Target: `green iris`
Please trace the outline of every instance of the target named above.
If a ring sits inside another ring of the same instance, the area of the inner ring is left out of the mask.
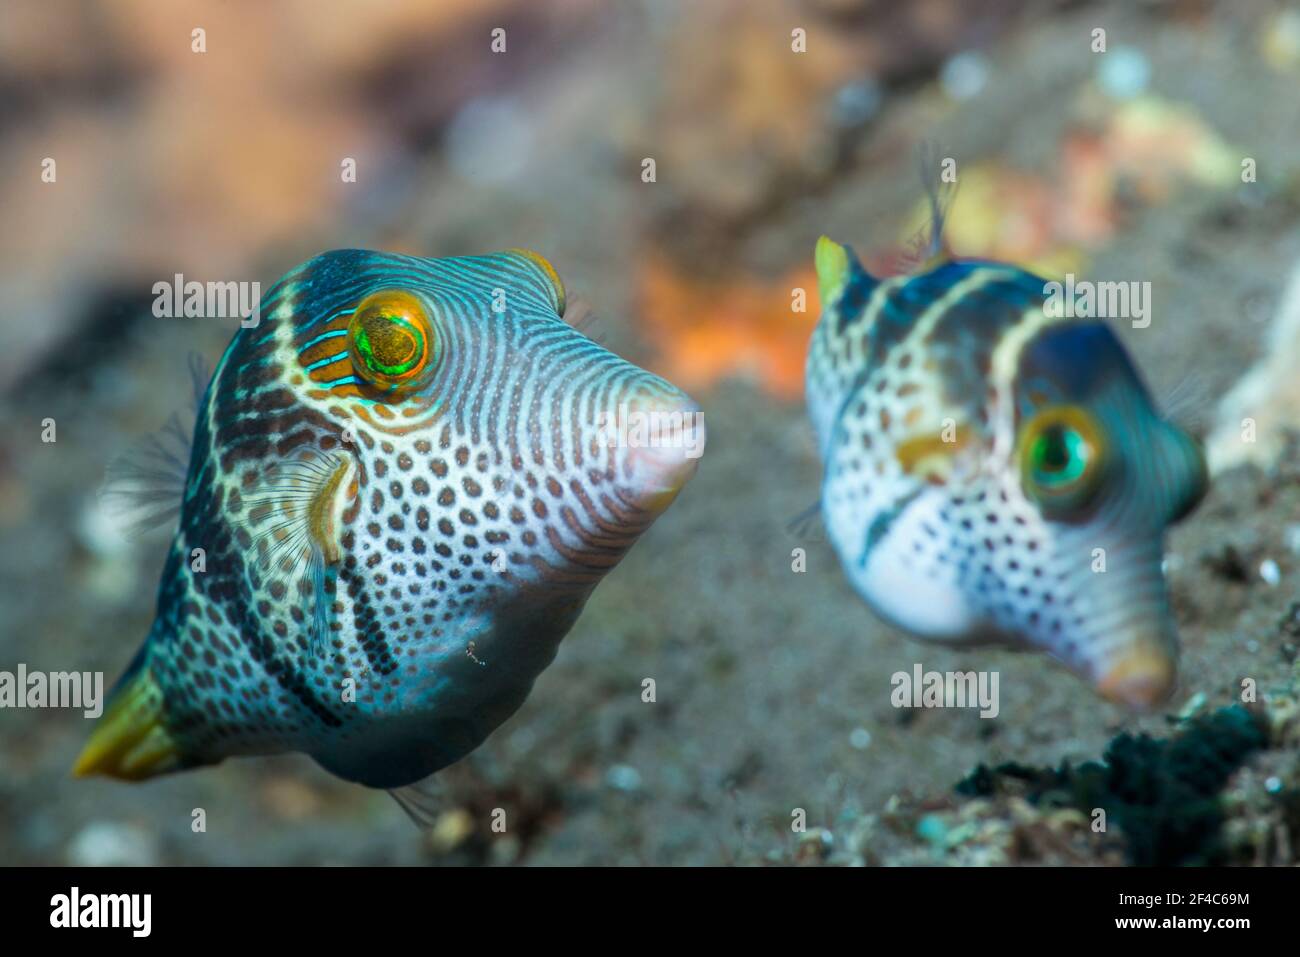
[[[1022,427],[1018,454],[1025,493],[1053,517],[1065,520],[1082,515],[1101,485],[1105,471],[1106,446],[1104,434],[1096,418],[1085,408],[1075,405],[1056,405],[1042,410]]]
[[[367,321],[356,330],[354,340],[356,348],[366,365],[372,372],[389,377],[404,376],[421,363],[425,355],[424,337],[418,327],[402,316],[389,314],[367,317]]]
[[[1073,485],[1086,473],[1091,455],[1091,450],[1086,440],[1076,429],[1064,424],[1054,424],[1047,427],[1030,446],[1029,457],[1030,474],[1033,481],[1047,491],[1063,490]]]

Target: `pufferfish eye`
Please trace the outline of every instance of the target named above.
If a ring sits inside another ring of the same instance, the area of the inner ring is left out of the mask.
[[[424,382],[437,365],[439,344],[426,307],[417,296],[402,290],[382,290],[368,296],[359,303],[348,325],[349,349],[354,370],[365,382],[388,391],[404,391]]]
[[[1100,425],[1092,414],[1077,406],[1056,406],[1038,412],[1022,428],[1018,452],[1024,489],[1028,495],[1046,509],[1056,513],[1076,511],[1086,505],[1100,484],[1105,456],[1105,441]]]

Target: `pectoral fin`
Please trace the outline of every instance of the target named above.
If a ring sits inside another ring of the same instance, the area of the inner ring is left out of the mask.
[[[324,653],[330,631],[334,585],[342,557],[341,528],[347,509],[354,507],[359,489],[356,462],[349,453],[311,451],[270,467],[246,497],[248,507],[241,518],[253,541],[256,565],[262,575],[281,578],[289,596],[301,596],[311,603],[311,648],[314,653]]]

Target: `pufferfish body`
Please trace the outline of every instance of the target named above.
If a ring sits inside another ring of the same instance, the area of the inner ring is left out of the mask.
[[[1135,709],[1152,708],[1169,697],[1176,683],[1178,645],[1162,570],[1164,530],[1192,509],[1203,495],[1208,479],[1200,446],[1190,435],[1160,415],[1125,350],[1103,320],[1058,318],[1042,279],[1014,266],[982,261],[940,261],[918,274],[879,279],[868,274],[848,248],[823,237],[815,249],[822,307],[807,361],[807,398],[824,466],[821,507],[828,533],[847,576],[862,598],[886,620],[919,638],[954,644],[998,643],[1044,651],[1093,685],[1103,697]]]
[[[200,402],[176,533],[162,574],[154,624],[77,763],[75,773],[138,779],[240,756],[301,750],[341,778],[388,790],[411,784],[466,755],[519,707],[594,589],[691,477],[703,447],[703,423],[695,403],[675,386],[613,355],[564,321],[565,291],[553,268],[538,254],[523,250],[436,260],[349,249],[322,254],[286,274],[263,298],[260,325],[237,331]],[[657,444],[617,442],[611,423],[635,415],[663,417]]]

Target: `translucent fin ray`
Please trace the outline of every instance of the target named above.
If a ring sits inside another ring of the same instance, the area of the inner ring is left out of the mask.
[[[188,362],[192,387],[191,405],[186,416],[174,412],[157,433],[147,436],[129,450],[110,461],[99,495],[100,501],[125,529],[129,538],[138,538],[161,526],[172,526],[178,521],[188,475],[195,420],[210,378],[210,371],[205,360],[196,353],[189,353]]]
[[[957,183],[943,179],[939,171],[943,162],[942,151],[938,144],[928,141],[921,144],[917,153],[918,174],[929,206],[929,220],[910,240],[908,252],[903,257],[903,272],[923,271],[950,257],[950,252],[945,246],[944,227],[957,191]]]
[[[390,789],[389,793],[416,826],[423,830],[431,830],[435,823],[445,804],[442,795],[442,789],[436,783],[434,777],[430,776],[418,782],[398,788]]]
[[[800,539],[821,540],[822,527],[819,521],[821,510],[821,500],[819,499],[787,521],[784,527],[787,534]]]
[[[253,561],[249,565],[262,576],[281,580],[289,596],[299,596],[310,603],[310,647],[312,654],[323,654],[327,648],[332,618],[333,593],[340,554],[333,518],[340,505],[339,494],[349,497],[355,494],[352,459],[344,452],[309,449],[286,461],[272,464],[244,498],[245,506],[237,521],[252,540]]]

